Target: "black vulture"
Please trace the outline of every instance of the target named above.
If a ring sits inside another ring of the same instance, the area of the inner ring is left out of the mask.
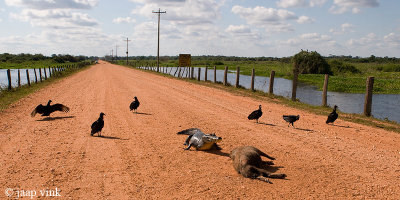
[[[43,115],[40,116],[48,116],[53,112],[58,111],[69,112],[70,109],[68,107],[61,104],[57,104],[51,105],[49,104],[53,101],[49,100],[46,106],[44,106],[41,104],[39,105],[32,111],[31,116],[33,117],[38,113]]]
[[[104,127],[104,123],[103,116],[105,115],[102,111],[100,114],[100,117],[94,122],[93,123],[91,126],[91,136],[92,136],[96,133],[100,133],[98,134],[100,137],[102,129]]]
[[[297,115],[283,115],[283,119],[287,122],[289,122],[288,127],[289,127],[291,123],[293,127],[294,127],[293,123],[298,120],[299,120],[300,116],[299,115],[295,116]]]
[[[335,105],[333,110],[329,115],[327,119],[326,124],[330,123],[334,123],[334,122],[338,117],[338,113],[337,115],[336,110],[338,107],[339,106]]]
[[[140,103],[138,100],[136,96],[133,98],[135,99],[130,105],[130,111],[134,110],[137,114],[137,108],[139,107]]]
[[[262,115],[263,114],[261,109],[261,105],[259,105],[259,109],[252,112],[248,117],[249,120],[253,120],[255,119],[258,124],[258,120]]]

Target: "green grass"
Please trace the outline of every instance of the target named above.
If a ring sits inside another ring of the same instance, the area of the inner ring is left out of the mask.
[[[48,79],[41,82],[36,83],[32,82],[31,85],[32,86],[24,85],[18,88],[13,88],[12,90],[8,90],[5,88],[0,88],[0,110],[2,110],[6,108],[11,104],[28,95],[37,91],[42,88],[46,87],[46,86],[55,82],[58,81],[63,78],[71,75],[80,71],[84,69],[89,65],[86,66],[78,69],[68,69],[62,72],[58,72]]]
[[[347,72],[330,76],[329,78],[328,91],[352,93],[365,93],[366,87],[366,81],[367,77],[371,76],[375,77],[374,82],[374,94],[400,94],[400,64],[386,63],[365,63],[343,62],[345,64],[352,65],[361,72],[359,73],[351,73]],[[270,71],[275,71],[275,76],[289,79],[293,78],[292,70],[293,64],[279,61],[221,61],[199,60],[192,60],[192,67],[215,67],[222,70],[227,66],[230,71],[236,71],[236,67],[240,67],[240,73],[244,75],[251,75],[252,68],[255,68],[255,76],[270,76]],[[324,80],[324,75],[318,74],[299,74],[299,81],[316,86],[322,91]],[[160,60],[160,67],[176,67],[178,64],[178,60]],[[145,60],[135,61],[131,60],[139,66],[145,66],[147,65],[156,66],[156,60]],[[119,61],[119,64],[125,64],[125,61]]]

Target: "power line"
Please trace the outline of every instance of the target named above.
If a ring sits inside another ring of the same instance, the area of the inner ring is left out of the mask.
[[[158,40],[157,55],[157,72],[159,72],[159,49],[160,33],[160,15],[164,13],[166,13],[166,11],[161,11],[159,7],[159,11],[152,11],[152,13],[154,13],[158,14]]]

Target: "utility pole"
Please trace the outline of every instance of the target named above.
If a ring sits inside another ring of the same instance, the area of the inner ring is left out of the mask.
[[[113,49],[111,50],[112,52],[112,61],[114,61],[114,58]]]
[[[118,60],[117,53],[118,45],[116,45],[116,55],[115,53],[116,57],[116,60]]]
[[[166,13],[166,11],[161,12],[160,9],[160,7],[158,12],[156,11],[152,11],[152,13],[157,13],[158,15],[158,40],[157,55],[157,72],[159,72],[159,49],[160,33],[160,16],[162,13]]]
[[[127,44],[126,53],[126,65],[128,65],[128,42],[132,40],[128,40],[128,37],[126,40]]]

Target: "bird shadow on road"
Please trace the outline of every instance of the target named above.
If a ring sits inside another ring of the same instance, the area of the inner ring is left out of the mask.
[[[125,140],[130,140],[128,139],[124,139],[117,137],[110,136],[106,136],[100,135],[102,136],[96,136],[99,138],[110,139]]]
[[[271,126],[275,126],[277,125],[271,124],[270,124],[263,122],[259,122],[258,124],[266,125]]]
[[[308,129],[304,129],[295,127],[294,129],[296,129],[309,132],[314,132],[314,130]]]
[[[147,115],[153,115],[149,113],[136,112],[138,113],[134,113],[134,114]]]
[[[66,116],[62,117],[48,117],[41,119],[35,121],[52,121],[56,120],[65,119],[75,118],[75,116]]]
[[[345,128],[352,128],[349,126],[345,126],[333,124],[330,125],[335,126]]]

